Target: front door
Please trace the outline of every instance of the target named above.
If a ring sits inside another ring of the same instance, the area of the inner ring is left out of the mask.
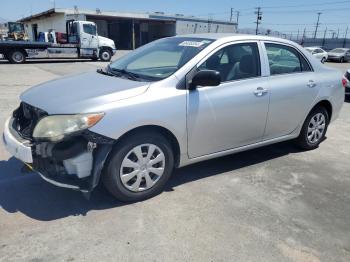
[[[210,154],[255,143],[261,141],[264,131],[268,111],[269,95],[267,88],[268,83],[265,77],[261,77],[261,68],[258,44],[255,42],[235,44],[224,47],[212,55],[203,63],[198,68],[198,70],[206,69],[220,71],[222,82],[219,86],[211,87],[200,87],[194,90],[189,91],[187,109],[188,147],[189,157],[192,158]]]
[[[97,50],[98,48],[99,43],[97,33],[97,29],[95,24],[91,22],[82,22],[81,25],[80,29],[80,33],[81,49],[92,49]]]

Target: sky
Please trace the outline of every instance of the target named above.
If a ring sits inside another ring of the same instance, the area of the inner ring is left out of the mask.
[[[174,0],[135,0],[131,1],[119,0],[28,0],[1,0],[0,13],[0,21],[4,20],[14,20],[52,8],[54,5],[58,8],[73,8],[74,5],[81,9],[94,9],[98,8],[102,11],[119,11],[142,12],[150,12],[161,11],[174,14],[177,13],[188,15],[193,15],[204,18],[209,18],[224,20],[230,20],[231,8],[240,12],[239,21],[239,28],[255,28],[255,23],[256,15],[254,14],[255,8],[260,6],[262,11],[262,28],[279,31],[287,34],[291,34],[295,37],[299,31],[300,37],[305,29],[307,35],[313,35],[317,18],[317,12],[323,12],[320,16],[320,25],[318,31],[318,36],[322,37],[327,27],[327,36],[329,37],[333,34],[337,35],[339,30],[339,37],[343,37],[350,22],[350,1],[340,0],[296,0],[292,1],[280,0]],[[350,36],[350,28],[348,36]]]

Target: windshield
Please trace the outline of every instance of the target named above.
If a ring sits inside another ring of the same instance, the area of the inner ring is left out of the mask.
[[[109,67],[112,72],[124,72],[131,73],[142,79],[153,81],[164,79],[173,74],[206,47],[215,40],[210,39],[181,37],[174,37],[170,38],[167,38],[155,41],[144,46],[134,51],[112,63]]]
[[[10,22],[8,23],[9,31],[10,33],[15,32],[24,32],[24,25],[20,23]]]
[[[339,48],[337,48],[332,50],[329,52],[336,53],[344,53],[345,51],[346,50]]]

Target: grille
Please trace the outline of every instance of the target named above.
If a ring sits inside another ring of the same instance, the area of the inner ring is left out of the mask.
[[[13,127],[18,133],[22,138],[31,140],[32,138],[33,132],[36,125],[40,119],[48,115],[46,112],[38,108],[32,106],[23,102],[22,102],[19,107],[19,108],[14,111],[13,114],[14,121],[13,123]]]

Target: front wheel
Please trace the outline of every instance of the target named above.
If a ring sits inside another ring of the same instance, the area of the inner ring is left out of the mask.
[[[340,63],[344,63],[345,60],[343,56],[342,58],[341,56]]]
[[[106,49],[102,49],[100,52],[99,56],[101,60],[105,62],[109,62],[111,60],[112,56],[112,52],[110,50]]]
[[[311,150],[317,148],[324,139],[328,127],[329,121],[329,116],[327,111],[324,107],[320,106],[312,110],[306,119],[304,123],[301,131],[299,136],[297,140],[298,145],[303,149],[307,150]]]
[[[108,162],[103,175],[103,182],[108,191],[119,200],[127,202],[144,200],[159,194],[163,189],[166,183],[170,177],[174,166],[174,158],[172,149],[170,144],[165,137],[160,134],[152,132],[145,132],[132,135],[121,141],[111,155]]]

